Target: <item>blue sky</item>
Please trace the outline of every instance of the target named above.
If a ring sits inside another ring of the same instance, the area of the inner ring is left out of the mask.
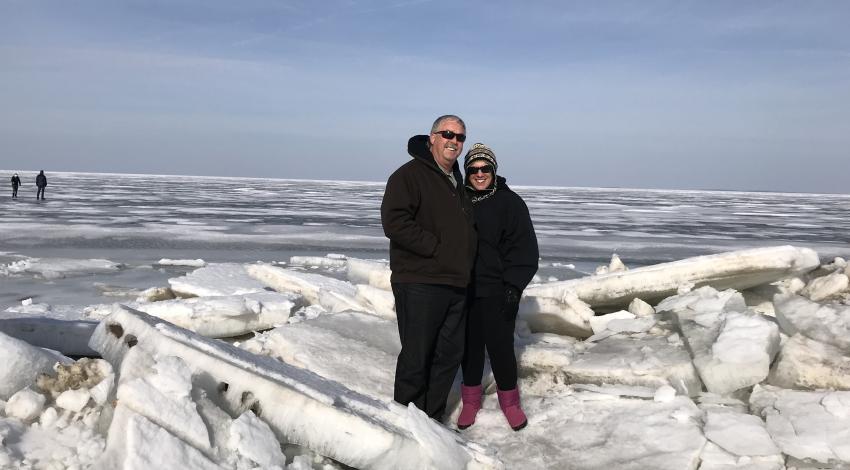
[[[437,1],[76,1],[0,0],[0,169],[152,173],[382,181],[406,159],[406,141],[412,134],[426,133],[436,115],[455,112],[467,121],[470,142],[485,142],[495,150],[502,172],[512,183],[538,185],[850,192],[850,1],[630,1],[626,2],[498,1],[441,2]]]

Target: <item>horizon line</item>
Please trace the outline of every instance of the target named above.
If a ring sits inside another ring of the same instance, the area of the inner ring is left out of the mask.
[[[592,189],[618,191],[627,191],[674,192],[723,193],[746,193],[789,195],[799,194],[829,196],[837,196],[850,197],[850,193],[818,193],[798,191],[788,191],[760,190],[756,189],[748,190],[697,188],[666,188],[613,187],[603,186],[563,186],[518,184],[512,186],[517,188],[554,189],[572,189],[585,190]],[[376,185],[383,185],[387,182],[379,181],[357,180],[337,180],[306,178],[287,178],[244,176],[199,175],[183,174],[151,173],[101,172],[72,171],[51,171],[52,173],[67,174],[101,175],[120,176],[136,176],[140,177],[151,176],[161,177],[168,176],[181,176],[206,179],[240,179],[286,181],[325,182],[350,183],[361,183]],[[0,172],[9,173],[37,173],[45,170],[14,170],[0,169]]]

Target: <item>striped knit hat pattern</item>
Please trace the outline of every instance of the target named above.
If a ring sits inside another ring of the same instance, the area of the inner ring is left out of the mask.
[[[464,169],[467,169],[474,160],[485,160],[493,167],[495,172],[498,168],[497,161],[494,152],[488,147],[482,143],[475,143],[467,153],[464,159]]]

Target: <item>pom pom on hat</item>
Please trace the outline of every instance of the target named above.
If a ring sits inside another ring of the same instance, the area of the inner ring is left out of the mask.
[[[468,168],[471,163],[476,160],[484,160],[493,166],[495,172],[498,167],[497,161],[494,152],[488,147],[482,143],[475,143],[467,153],[464,159],[464,169]]]

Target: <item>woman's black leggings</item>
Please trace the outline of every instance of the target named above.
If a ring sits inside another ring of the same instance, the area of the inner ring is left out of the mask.
[[[468,300],[469,304],[465,350],[462,365],[463,381],[466,386],[480,386],[483,374],[485,347],[487,351],[497,385],[500,390],[511,390],[517,387],[517,365],[514,349],[514,339],[515,317],[504,312],[504,295],[487,297],[479,297]]]

